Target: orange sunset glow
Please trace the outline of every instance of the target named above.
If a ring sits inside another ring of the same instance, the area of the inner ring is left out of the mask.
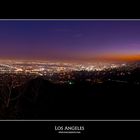
[[[120,61],[118,62],[123,61],[129,61],[127,62],[132,61],[140,61],[140,55],[138,54],[112,54],[114,53],[110,54],[100,55],[89,57],[88,56],[84,57],[85,62],[86,61],[92,61],[90,62],[95,61]]]

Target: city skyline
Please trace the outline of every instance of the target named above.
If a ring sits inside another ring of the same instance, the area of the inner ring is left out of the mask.
[[[138,20],[105,20],[32,20],[0,20],[0,59],[20,59],[31,60],[29,59],[36,60],[50,60],[73,61],[83,61],[87,62],[98,61],[140,61],[140,21]]]

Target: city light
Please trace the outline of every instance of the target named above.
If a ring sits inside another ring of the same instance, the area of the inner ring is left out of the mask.
[[[54,63],[48,62],[44,63],[38,62],[36,63],[32,62],[29,64],[23,61],[11,61],[13,62],[8,62],[5,64],[1,64],[0,67],[0,72],[10,73],[8,72],[17,73],[34,73],[40,75],[40,74],[42,75],[48,73],[58,73],[63,72],[80,71],[101,71],[107,69],[117,68],[123,66],[127,65],[125,64],[120,65],[122,64],[103,63],[95,63],[85,64],[81,64],[75,63],[77,64],[69,63],[60,63],[58,62]]]

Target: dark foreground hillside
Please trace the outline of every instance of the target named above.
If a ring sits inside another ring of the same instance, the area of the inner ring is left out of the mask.
[[[10,107],[4,110],[4,114],[1,115],[1,119],[140,119],[140,86],[136,84],[136,85],[129,84],[123,83],[119,83],[111,81],[96,84],[92,85],[86,82],[79,82],[72,84],[62,84],[64,85],[54,84],[41,78],[37,78],[32,80],[20,87],[12,90],[12,95],[14,100],[10,102]]]

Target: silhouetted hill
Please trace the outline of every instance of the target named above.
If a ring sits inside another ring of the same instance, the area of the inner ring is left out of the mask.
[[[140,96],[138,92],[140,88],[139,85],[131,85],[123,83],[109,82],[104,82],[106,83],[92,85],[86,82],[81,83],[79,82],[72,85],[66,84],[63,85],[55,84],[41,78],[36,79],[32,80],[22,86],[22,93],[18,101],[17,105],[20,116],[19,118],[28,119],[108,119],[112,118],[117,119],[136,118],[140,118],[140,114],[139,110],[140,104],[139,102]]]

